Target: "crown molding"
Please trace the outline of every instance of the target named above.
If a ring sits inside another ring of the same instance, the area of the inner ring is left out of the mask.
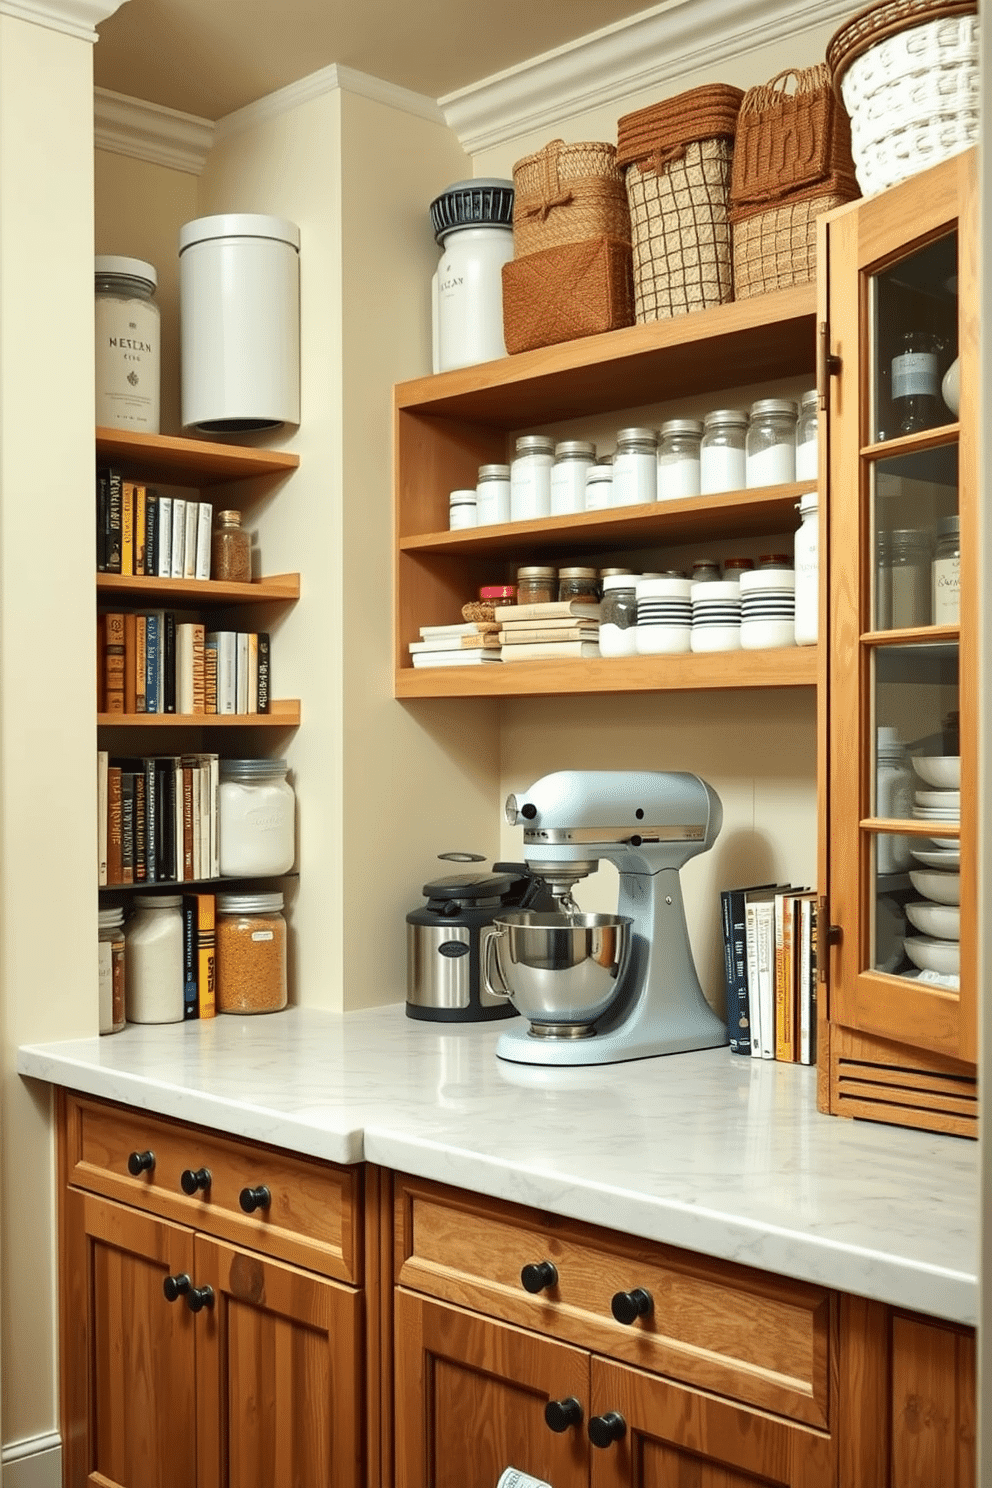
[[[357,94],[395,109],[440,124],[445,124],[444,114],[435,100],[345,66],[335,64],[319,70],[242,108],[227,115],[216,122],[216,138],[220,139],[300,106],[305,103],[337,90]]]
[[[850,16],[851,0],[742,0],[730,6],[723,0],[666,0],[659,5],[438,99],[438,104],[466,152],[475,153],[541,128],[551,128],[566,119],[704,69],[722,65],[753,49]]]
[[[128,0],[0,0],[0,14],[35,24],[94,43],[98,40],[96,26],[118,10]]]
[[[214,139],[215,126],[211,121],[101,88],[94,88],[94,148],[138,159],[168,168],[196,175],[202,171]]]

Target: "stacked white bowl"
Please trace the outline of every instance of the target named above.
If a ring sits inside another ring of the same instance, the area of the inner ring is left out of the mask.
[[[760,568],[742,573],[740,580],[741,618],[741,645],[743,649],[758,649],[795,646],[795,574],[792,569],[776,568]]]
[[[905,952],[919,969],[955,978],[959,975],[960,846],[957,839],[932,837],[924,848],[914,837],[912,852],[920,867],[910,871],[910,880],[921,899],[905,906],[906,917],[921,934],[905,939]],[[960,819],[960,760],[958,756],[923,757],[913,756],[912,764],[922,784],[914,793],[913,817],[922,823],[957,823]]]
[[[670,654],[689,651],[692,620],[692,606],[690,602],[691,583],[689,579],[670,576],[639,578],[636,583],[637,615],[635,638],[637,653],[645,655]]]
[[[737,650],[741,648],[741,585],[739,581],[715,580],[695,582],[691,588],[691,609],[692,615],[691,648],[692,652],[709,652]]]

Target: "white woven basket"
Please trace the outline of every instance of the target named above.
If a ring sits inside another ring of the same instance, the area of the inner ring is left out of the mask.
[[[865,196],[873,195],[972,145],[979,136],[979,89],[978,16],[965,15],[942,18],[914,27],[877,43],[852,61],[839,82],[843,99],[851,120],[852,152],[858,184]]]

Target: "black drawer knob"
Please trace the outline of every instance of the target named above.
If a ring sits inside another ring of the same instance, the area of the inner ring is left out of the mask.
[[[622,1416],[616,1412],[608,1412],[598,1416],[592,1417],[588,1424],[588,1434],[593,1445],[599,1448],[606,1448],[623,1439],[626,1434],[626,1424]]]
[[[134,1151],[129,1156],[127,1162],[128,1171],[133,1176],[138,1176],[144,1172],[151,1172],[155,1166],[155,1156],[152,1151],[148,1150],[143,1152]]]
[[[611,1306],[614,1318],[621,1323],[629,1325],[634,1323],[638,1318],[648,1316],[653,1309],[653,1301],[650,1293],[644,1289],[638,1288],[628,1292],[619,1292],[613,1296]]]
[[[241,1190],[239,1197],[240,1208],[249,1215],[259,1209],[268,1209],[271,1203],[271,1195],[269,1189],[263,1185],[253,1187],[247,1187]]]
[[[182,1273],[172,1276],[167,1276],[163,1283],[163,1289],[166,1300],[171,1303],[177,1301],[180,1296],[188,1292],[191,1286],[191,1279],[187,1274]]]
[[[183,1192],[192,1197],[199,1191],[208,1191],[211,1184],[211,1171],[204,1166],[196,1170],[187,1169],[182,1172],[180,1181]]]
[[[208,1285],[200,1288],[191,1287],[186,1294],[187,1306],[192,1313],[199,1313],[204,1307],[211,1308],[214,1303],[214,1293],[212,1287]]]
[[[580,1402],[574,1397],[568,1397],[559,1401],[549,1401],[545,1408],[545,1421],[549,1428],[556,1433],[563,1433],[573,1426],[581,1425],[583,1417],[583,1412]]]
[[[558,1282],[558,1274],[555,1265],[548,1261],[525,1265],[521,1272],[521,1283],[528,1292],[535,1295],[547,1288],[556,1286]]]

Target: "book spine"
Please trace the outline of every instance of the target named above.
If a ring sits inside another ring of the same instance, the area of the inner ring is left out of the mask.
[[[136,700],[137,695],[136,684],[136,615],[132,612],[127,612],[124,617],[125,641],[124,688],[124,713],[132,715],[137,711]]]
[[[122,484],[121,535],[121,573],[125,576],[133,576],[134,572],[134,483],[125,480]]]
[[[809,980],[810,956],[810,922],[811,900],[805,899],[799,903],[799,931],[797,988],[798,998],[798,1059],[800,1063],[806,1065],[810,1064],[810,1014],[811,1010]]]
[[[104,664],[104,706],[107,713],[125,713],[125,685],[124,678],[125,656],[125,622],[123,613],[114,612],[105,614],[103,622],[105,631]]]
[[[145,566],[146,546],[147,491],[143,484],[135,484],[134,492],[134,575],[144,576],[147,571]]]
[[[198,1016],[202,1019],[213,1018],[216,1014],[216,998],[215,899],[213,894],[201,893],[196,896],[198,905],[197,940],[198,966],[197,984],[198,996]]]
[[[758,941],[757,903],[745,903],[745,938],[747,983],[750,1014],[751,1052],[752,1058],[761,1058],[761,1008],[757,945]]]
[[[188,881],[194,878],[193,840],[193,777],[194,763],[187,758],[183,758],[181,766],[182,809],[182,880]]]
[[[121,771],[121,883],[127,886],[134,883],[135,837],[135,777],[133,771]]]
[[[752,1040],[750,1004],[747,978],[745,912],[745,890],[731,890],[730,914],[731,918],[731,939],[734,1017],[737,1022],[739,1053],[750,1056]]]
[[[107,572],[108,506],[108,478],[106,470],[99,470],[96,479],[96,566],[98,572]]]
[[[187,499],[186,504],[183,561],[182,577],[191,579],[195,577],[196,563],[196,541],[198,522],[198,503]]]
[[[786,1061],[791,1057],[788,1052],[790,1022],[787,999],[785,964],[785,894],[776,894],[773,904],[773,959],[772,963],[774,994],[774,1017],[775,1023],[774,1058]]]
[[[730,903],[732,891],[724,890],[721,894],[721,920],[724,954],[725,1000],[725,1017],[727,1025],[729,1045],[732,1053],[739,1053],[739,1035],[736,1016],[734,979],[733,972],[732,925]]]
[[[757,933],[759,994],[761,1005],[761,1033],[762,1037],[761,1054],[762,1059],[775,1059],[774,922],[774,901],[759,902],[757,909]]]
[[[184,562],[186,517],[186,498],[173,497],[172,514],[171,568],[170,573],[172,578],[183,578]]]
[[[159,824],[158,819],[159,802],[158,797],[159,776],[154,756],[143,760],[145,784],[146,839],[145,854],[147,882],[157,882],[160,872]]]
[[[145,713],[158,713],[159,651],[159,622],[157,613],[149,613],[146,618],[145,681]]]
[[[258,634],[250,631],[247,636],[247,703],[246,712],[254,714],[258,714]]]
[[[198,895],[188,894],[182,896],[183,936],[184,1021],[194,1019],[198,1016],[197,1003],[197,980],[198,958],[197,949]]]
[[[244,632],[237,632],[235,639],[236,656],[235,669],[235,713],[240,714],[247,714],[248,710],[248,635]]]
[[[810,1065],[816,1065],[818,1055],[818,918],[819,906],[814,898],[810,904],[809,927],[809,995],[810,1013],[809,1019],[810,1027]]]
[[[122,787],[121,770],[119,766],[108,765],[108,869],[107,880],[108,886],[116,886],[122,884]]]
[[[211,573],[211,544],[213,509],[212,503],[200,501],[199,506],[196,545],[195,578],[199,580],[209,580]]]
[[[176,710],[176,621],[174,612],[163,612],[164,635],[162,646],[163,712],[175,714]]]
[[[217,642],[216,635],[205,636],[204,649],[204,711],[208,714],[216,714],[218,710],[217,705]]]
[[[268,714],[270,710],[271,688],[270,653],[270,633],[260,632],[258,636],[258,659],[257,710],[258,714]]]
[[[134,773],[134,883],[144,883],[147,879],[147,806],[146,777],[143,769]]]
[[[172,547],[172,518],[173,498],[160,495],[158,502],[159,521],[158,542],[158,561],[156,575],[162,577],[171,577]]]
[[[202,623],[195,623],[192,627],[192,710],[194,714],[205,714],[205,685],[204,662],[205,629]]]
[[[144,571],[147,576],[158,576],[158,556],[159,538],[158,534],[159,504],[158,492],[148,489],[146,496],[145,566]]]
[[[107,572],[120,574],[122,570],[123,486],[120,472],[110,468],[107,472]]]
[[[210,877],[215,878],[220,877],[219,838],[219,755],[210,754],[210,778],[209,799],[210,823]]]
[[[98,805],[97,809],[98,841],[98,887],[106,887],[108,880],[108,817],[107,780],[109,764],[109,753],[100,749],[97,753],[97,795]]]
[[[147,616],[139,613],[135,618],[134,674],[135,682],[135,712],[144,714],[146,710],[146,674]]]

